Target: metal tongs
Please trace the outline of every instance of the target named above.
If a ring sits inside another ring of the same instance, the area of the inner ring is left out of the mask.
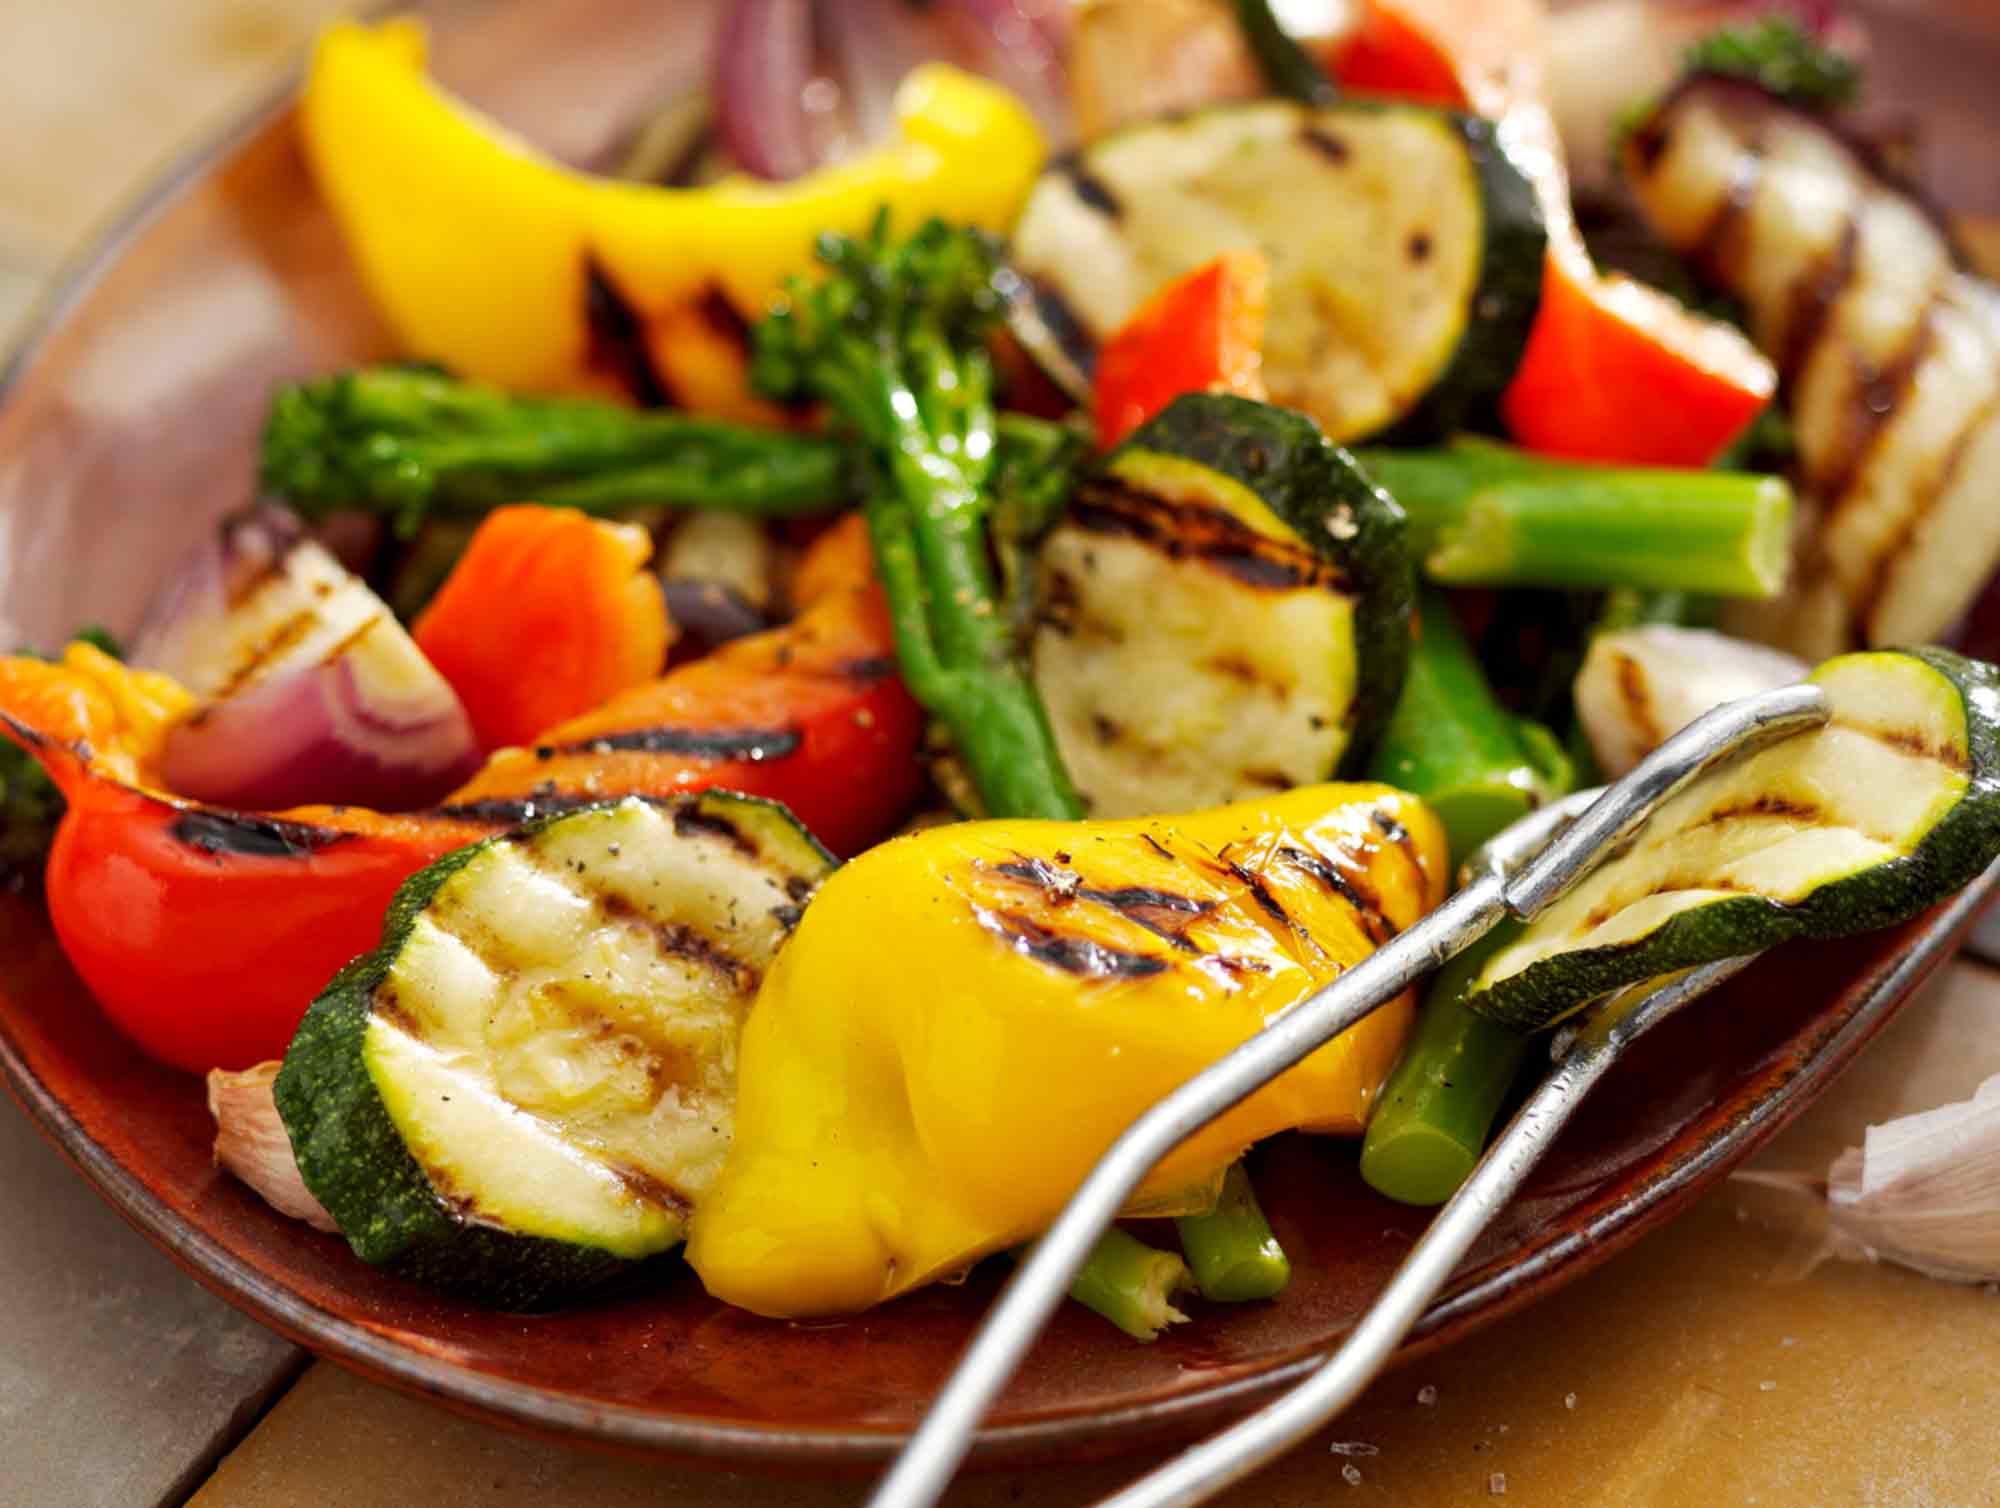
[[[1096,1242],[1157,1162],[1190,1135],[1482,937],[1507,916],[1530,921],[1636,833],[1661,805],[1709,767],[1741,752],[1825,724],[1830,713],[1823,692],[1802,683],[1719,707],[1677,733],[1618,782],[1546,809],[1502,832],[1466,866],[1465,883],[1447,902],[1145,1111],[1110,1147],[1009,1283],[924,1420],[870,1500],[870,1508],[929,1508],[943,1492],[969,1449],[978,1424],[1044,1326]],[[1556,1039],[1557,1068],[1516,1115],[1341,1346],[1307,1378],[1252,1415],[1177,1457],[1101,1504],[1102,1508],[1158,1508],[1199,1503],[1281,1454],[1351,1402],[1388,1360],[1473,1243],[1520,1186],[1580,1102],[1624,1048],[1660,1021],[1753,961],[1736,957],[1628,989],[1601,1005],[1582,1027]]]

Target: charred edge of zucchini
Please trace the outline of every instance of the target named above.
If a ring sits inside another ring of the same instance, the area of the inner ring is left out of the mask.
[[[706,810],[719,802],[780,816],[796,840],[830,872],[837,862],[779,803],[735,793],[710,791],[682,797],[605,799],[557,811],[444,856],[404,882],[388,906],[380,946],[344,967],[308,1009],[273,1084],[274,1099],[306,1182],[361,1260],[480,1306],[520,1312],[543,1311],[626,1278],[668,1256],[665,1251],[634,1259],[574,1241],[523,1233],[481,1221],[475,1199],[438,1188],[410,1150],[366,1066],[364,1041],[377,1010],[377,996],[421,917],[446,884],[491,848],[522,840],[584,813],[611,810],[632,799],[674,815],[676,829],[729,820]],[[789,931],[806,894],[798,890],[780,923]]]
[[[1347,712],[1349,734],[1336,773],[1351,774],[1364,770],[1399,697],[1410,656],[1409,626],[1415,612],[1416,584],[1402,509],[1366,476],[1350,452],[1330,441],[1309,416],[1227,394],[1190,394],[1177,399],[1104,460],[1108,469],[1123,452],[1151,450],[1185,458],[1210,467],[1249,489],[1339,573],[1340,590],[1353,597],[1357,678],[1354,700]]]
[[[1904,655],[1926,664],[1951,684],[1964,706],[1969,767],[1966,792],[1909,853],[1820,886],[1799,902],[1785,904],[1754,894],[1706,903],[1676,914],[1637,942],[1560,951],[1467,996],[1467,1004],[1484,1016],[1524,1032],[1543,1029],[1615,989],[1703,964],[1762,950],[1787,941],[1837,938],[1901,923],[1968,884],[2000,856],[2000,696],[2000,669],[1947,650],[1928,647],[1875,653]],[[1543,963],[1559,964],[1561,979],[1553,982]]]
[[[1479,178],[1483,242],[1482,267],[1463,333],[1450,359],[1419,403],[1372,439],[1382,444],[1422,444],[1464,429],[1500,430],[1499,402],[1523,357],[1541,301],[1548,235],[1538,194],[1527,170],[1513,161],[1492,121],[1442,109],[1433,111],[1459,133]]]

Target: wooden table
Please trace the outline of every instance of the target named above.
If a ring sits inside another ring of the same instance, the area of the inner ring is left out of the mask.
[[[1332,1430],[1226,1500],[1237,1508],[1377,1502],[1432,1506],[1487,1501],[1636,1508],[1677,1505],[2000,1504],[2000,1458],[1993,1449],[2000,1297],[1883,1269],[1830,1264],[1800,1275],[1815,1239],[1795,1208],[1733,1182],[1684,1218],[1556,1298],[1413,1370],[1391,1375]],[[608,1507],[668,1503],[731,1508],[831,1508],[860,1501],[858,1484],[758,1480],[627,1461],[496,1431],[308,1361],[204,1295],[104,1209],[10,1105],[0,1105],[0,1174],[14,1211],[0,1233],[0,1508],[110,1508],[191,1502],[203,1508]],[[327,0],[0,0],[0,331],[12,327],[70,248],[184,139],[261,90],[332,6]],[[1759,1160],[1761,1167],[1818,1172],[1871,1121],[1964,1095],[2000,1065],[2000,973],[1963,963],[1905,1012],[1850,1076]],[[1131,1464],[973,1480],[951,1500],[956,1508],[1083,1503],[1132,1470]]]

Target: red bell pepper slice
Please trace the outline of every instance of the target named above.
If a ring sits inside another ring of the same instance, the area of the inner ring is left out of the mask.
[[[1094,378],[1094,403],[1099,443],[1108,450],[1183,393],[1217,391],[1262,399],[1261,358],[1267,309],[1268,267],[1264,257],[1256,251],[1231,251],[1155,290],[1099,351]]]
[[[826,533],[801,565],[796,620],[678,669],[546,734],[537,749],[507,749],[437,811],[393,816],[351,807],[306,807],[269,815],[226,812],[132,786],[91,765],[87,737],[41,683],[31,694],[0,674],[0,729],[40,759],[68,800],[44,882],[52,923],[71,962],[113,1021],[154,1058],[191,1070],[241,1068],[282,1055],[305,1008],[338,968],[376,944],[389,898],[406,877],[449,851],[535,814],[606,799],[726,786],[783,801],[837,852],[851,852],[887,833],[916,796],[922,715],[897,678],[888,612],[872,576],[865,529],[857,517]]]
[[[1689,311],[1666,295],[1625,278],[1596,273],[1574,222],[1559,141],[1545,103],[1540,69],[1542,9],[1537,0],[1366,0],[1360,21],[1327,55],[1341,83],[1468,108],[1497,121],[1536,180],[1550,237],[1541,304],[1521,365],[1501,400],[1501,414],[1512,437],[1528,449],[1573,459],[1700,468],[1713,462],[1773,397],[1777,381],[1771,364],[1734,328]]]

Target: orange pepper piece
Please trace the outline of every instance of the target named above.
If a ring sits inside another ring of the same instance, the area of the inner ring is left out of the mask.
[[[574,509],[522,505],[497,509],[482,523],[459,562],[412,628],[419,648],[459,693],[483,751],[517,745],[659,673],[674,634],[660,585],[645,568],[652,546],[644,528],[595,519]]]

